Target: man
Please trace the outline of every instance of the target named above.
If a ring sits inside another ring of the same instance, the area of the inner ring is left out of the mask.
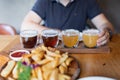
[[[113,28],[111,24],[106,18],[101,11],[96,1],[97,0],[37,0],[31,11],[28,13],[24,20],[22,24],[22,26],[21,30],[32,29],[38,30],[40,34],[42,30],[47,29],[57,29],[61,31],[61,30],[68,29],[76,29],[80,31],[84,30],[85,28],[86,23],[87,19],[90,19],[92,22],[96,27],[96,28],[100,30],[101,32],[97,41],[97,46],[100,46],[106,44],[109,40],[110,35],[109,32],[113,31]],[[40,25],[40,23],[44,20],[45,22],[45,26]]]

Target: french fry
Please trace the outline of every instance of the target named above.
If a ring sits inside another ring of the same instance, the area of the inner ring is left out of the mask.
[[[54,60],[54,58],[50,56],[46,55],[45,54],[45,58],[49,60]]]
[[[55,50],[56,55],[57,54],[60,54],[60,51],[59,50]]]
[[[38,80],[43,80],[43,76],[42,71],[40,67],[36,67],[38,68],[35,68],[37,75]]]
[[[29,57],[26,57],[22,58],[22,61],[26,62],[29,66],[31,63],[30,57],[28,58]]]
[[[59,64],[62,64],[68,57],[68,53],[67,52],[61,55],[63,56],[60,58]]]
[[[10,77],[8,77],[7,80],[16,80],[14,78]]]
[[[64,61],[61,65],[63,66],[65,71],[63,72],[67,73],[68,69],[68,67],[65,63]]]
[[[42,66],[42,70],[44,71],[51,70],[55,68],[54,63],[55,65],[55,61],[51,61],[46,64]]]
[[[71,77],[67,75],[63,74],[61,75],[67,80],[71,80]]]
[[[26,54],[22,56],[24,57],[22,58],[29,58],[33,55],[35,54]]]
[[[39,53],[43,50],[39,49],[39,47],[38,47],[34,49],[30,52],[33,53],[38,54]]]
[[[31,79],[29,80],[39,80],[35,77],[31,77]]]
[[[64,61],[61,65],[65,67],[67,69],[68,66],[67,66],[65,62]]]
[[[51,47],[48,47],[48,50],[54,52],[55,52],[56,49]]]
[[[56,67],[60,64],[59,63],[60,58],[58,57],[56,57],[54,63],[54,67]]]
[[[64,66],[60,65],[59,68],[60,73],[63,74],[66,72],[66,68]]]
[[[7,65],[1,72],[1,76],[6,78],[12,71],[16,63],[15,61],[11,60],[9,61],[8,61]]]
[[[41,47],[41,49],[44,51],[48,51],[47,46],[46,48],[43,44]]]
[[[60,74],[58,74],[58,80],[67,80]]]
[[[17,64],[16,64],[12,72],[13,78],[17,79],[18,77],[18,68],[17,70],[18,66]]]
[[[46,51],[47,55],[55,57],[61,57],[61,55],[59,54],[53,53],[55,52],[49,51],[48,50]]]
[[[59,76],[59,80],[71,80],[71,77],[67,75],[63,74],[59,74],[58,78]]]
[[[49,71],[49,69],[53,69],[57,67],[59,64],[59,58],[57,57],[56,56],[55,60],[51,61],[46,64],[42,66],[43,70],[44,71],[48,69]],[[47,58],[46,60],[48,60]],[[38,62],[38,64],[39,64],[39,63]]]
[[[54,69],[50,69],[48,70],[44,70],[43,72],[43,76],[44,80],[48,80],[51,74]]]
[[[57,68],[53,70],[50,76],[49,80],[58,80],[58,69]]]
[[[36,62],[39,61],[43,58],[44,54],[35,54],[30,57]]]
[[[68,67],[70,64],[73,60],[73,58],[69,58],[71,57],[67,58],[67,60],[65,62]]]
[[[40,61],[36,61],[37,64],[42,65],[43,65],[51,61],[52,60],[46,59],[44,59]]]
[[[35,69],[32,69],[32,76],[30,77],[35,78],[37,77],[37,75]]]

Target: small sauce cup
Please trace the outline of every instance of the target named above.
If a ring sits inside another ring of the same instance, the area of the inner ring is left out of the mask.
[[[16,50],[12,52],[9,54],[9,56],[12,60],[19,61],[21,60],[23,55],[26,54],[30,54],[30,52],[26,50]]]

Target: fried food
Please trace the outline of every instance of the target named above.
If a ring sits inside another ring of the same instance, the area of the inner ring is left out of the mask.
[[[15,61],[11,60],[7,63],[7,66],[2,70],[1,75],[2,77],[6,77],[10,74],[14,67],[16,63]]]
[[[50,76],[49,80],[58,80],[58,69],[56,67],[52,72]]]
[[[0,71],[3,65],[4,66],[9,60],[9,58],[3,55],[0,55]]]
[[[19,73],[21,72],[25,72],[22,70],[26,69],[23,67],[28,67],[32,68],[30,70],[32,71],[28,71],[30,75],[30,80],[69,80],[72,78],[67,74],[70,63],[73,61],[73,58],[69,57],[68,53],[67,52],[63,53],[62,53],[58,50],[54,48],[46,47],[42,45],[43,46],[40,46],[36,48],[31,51],[31,54],[25,54],[22,59],[20,64],[19,65],[24,65],[20,67],[19,68],[19,72],[18,70],[18,63],[17,65],[15,61],[9,61],[7,65],[3,70],[1,73],[1,76],[6,77],[8,76],[12,79],[16,79],[17,80],[19,77]],[[12,77],[11,75],[9,76],[9,74],[12,73]],[[26,75],[25,73],[24,76]]]
[[[16,64],[12,72],[13,78],[17,79],[18,77],[18,69],[17,71],[18,65]]]

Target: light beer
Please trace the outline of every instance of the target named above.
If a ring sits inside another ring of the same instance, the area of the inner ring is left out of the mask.
[[[73,29],[70,29],[62,31],[62,40],[65,47],[70,47],[68,48],[73,47],[77,47],[77,45],[79,41],[79,31]]]
[[[99,38],[98,33],[99,35],[99,31],[95,29],[91,29],[83,31],[83,41],[86,47],[87,47],[91,48],[96,47],[98,38]]]

